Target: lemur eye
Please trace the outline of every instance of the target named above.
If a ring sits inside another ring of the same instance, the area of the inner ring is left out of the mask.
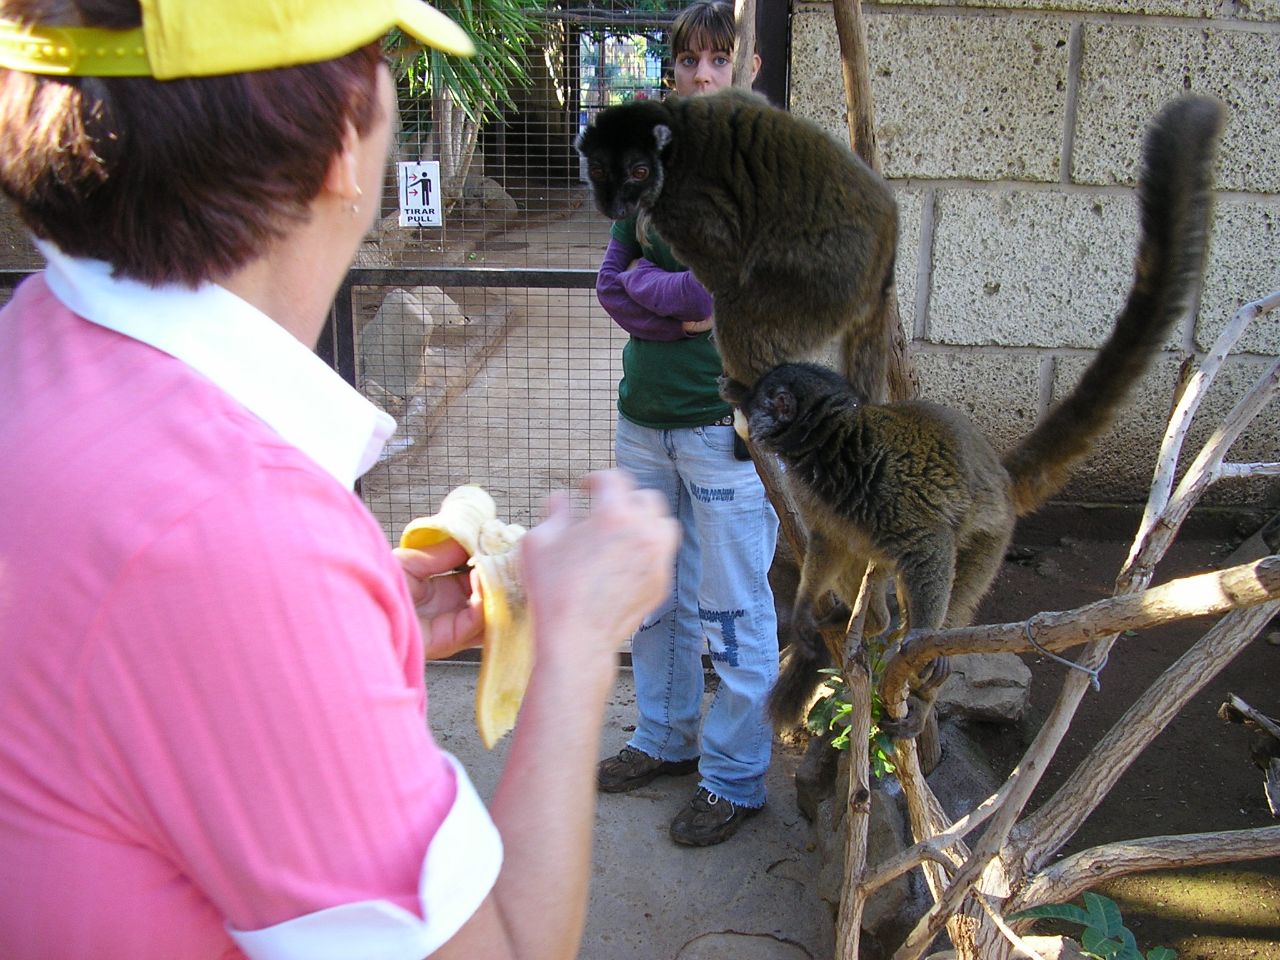
[[[608,175],[604,168],[598,165],[589,165],[588,175],[593,181],[604,182],[608,180]]]
[[[643,181],[648,179],[651,171],[647,165],[638,165],[630,169],[630,176],[632,180],[639,181]]]

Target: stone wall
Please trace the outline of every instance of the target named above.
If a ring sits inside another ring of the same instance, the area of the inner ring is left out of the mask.
[[[1133,503],[1144,501],[1181,351],[1204,351],[1240,305],[1280,289],[1280,0],[965,0],[945,5],[925,0],[864,5],[878,137],[885,171],[897,190],[903,219],[897,284],[902,317],[924,396],[967,410],[1002,445],[1022,434],[1072,383],[1108,330],[1128,285],[1137,229],[1133,186],[1144,127],[1164,102],[1188,90],[1217,96],[1230,108],[1217,169],[1218,197],[1209,263],[1198,315],[1183,325],[1092,462],[1078,470],[1062,500]],[[847,141],[836,35],[830,3],[799,3],[793,7],[790,108]],[[1202,439],[1252,381],[1280,355],[1280,317],[1273,313],[1245,334],[1192,435]],[[1280,411],[1274,403],[1232,451],[1236,461],[1280,460]],[[1217,489],[1206,502],[1272,504],[1280,500],[1280,483],[1258,480]]]

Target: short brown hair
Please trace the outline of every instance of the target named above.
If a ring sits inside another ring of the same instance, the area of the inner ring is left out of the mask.
[[[707,50],[733,52],[736,44],[736,18],[733,4],[720,0],[697,0],[682,9],[673,22],[670,34],[671,53],[673,58],[682,52]]]
[[[376,42],[333,61],[245,74],[165,81],[142,78],[57,78],[0,69],[0,188],[14,201],[26,226],[69,254],[108,261],[119,274],[150,284],[177,282],[191,285],[226,275],[257,257],[292,224],[305,219],[350,121],[359,133],[366,133],[378,117],[377,74],[380,52]],[[0,0],[0,16],[30,22],[123,29],[138,26],[141,16],[137,0]]]

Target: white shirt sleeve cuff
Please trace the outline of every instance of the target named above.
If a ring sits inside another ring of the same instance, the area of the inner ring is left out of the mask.
[[[448,941],[476,911],[496,882],[503,856],[501,837],[464,769],[451,754],[444,753],[454,770],[457,787],[454,803],[428,846],[419,879],[419,895],[425,920],[385,900],[372,900],[335,906],[254,931],[227,929],[232,939],[250,960],[347,960],[356,956],[370,960],[422,960]]]

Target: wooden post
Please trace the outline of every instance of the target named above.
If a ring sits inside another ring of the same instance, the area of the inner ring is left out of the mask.
[[[732,75],[732,86],[751,89],[754,76],[754,56],[756,48],[756,0],[735,0],[736,39],[734,61]]]

